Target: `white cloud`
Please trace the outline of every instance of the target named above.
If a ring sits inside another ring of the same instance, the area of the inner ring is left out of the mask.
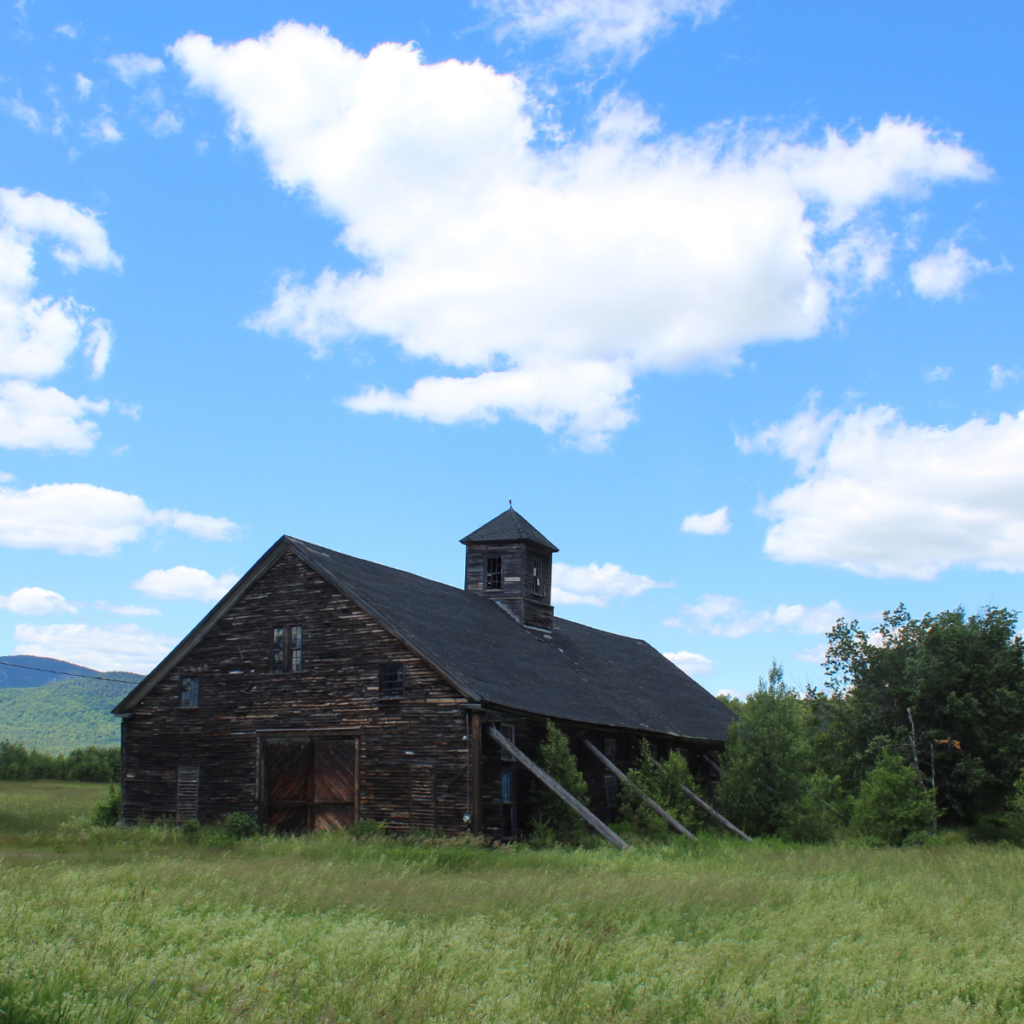
[[[215,601],[224,596],[240,578],[231,573],[226,573],[218,578],[203,570],[182,566],[178,566],[171,569],[149,571],[132,586],[154,598],[176,599],[185,598],[206,601]]]
[[[138,53],[126,53],[111,56],[107,59],[107,63],[118,75],[124,83],[133,87],[139,79],[161,73],[164,69],[164,64],[161,59]]]
[[[995,267],[985,260],[978,260],[954,242],[950,241],[940,245],[931,254],[910,265],[910,275],[915,291],[924,297],[935,300],[952,297],[960,298],[964,288],[971,279],[983,273],[1011,269],[1007,262]]]
[[[990,373],[990,386],[996,390],[1000,389],[1007,383],[1014,383],[1018,381],[1020,377],[1019,371],[1007,369],[1002,367],[998,364],[994,364],[991,368]]]
[[[1024,571],[1024,415],[1002,415],[994,424],[977,418],[955,428],[907,425],[895,408],[879,406],[820,418],[819,429],[806,431],[817,439],[801,450],[783,447],[789,424],[775,425],[753,439],[745,450],[774,450],[797,461],[797,473],[805,479],[762,504],[757,512],[772,521],[763,550],[781,562],[834,566],[868,576],[931,580],[941,571],[957,564],[987,570]],[[814,409],[799,416],[818,416]]]
[[[30,129],[41,132],[45,130],[38,111],[23,102],[18,98],[1,101],[7,108],[12,116],[26,124]]]
[[[183,120],[170,111],[165,109],[160,111],[148,126],[148,130],[156,137],[160,138],[180,131],[183,125]]]
[[[128,617],[138,617],[159,616],[163,614],[159,609],[148,607],[132,605],[111,605],[101,601],[94,604],[97,609]]]
[[[565,53],[571,59],[584,63],[599,55],[619,56],[634,61],[648,49],[654,37],[672,28],[681,17],[688,16],[697,24],[717,17],[727,0],[478,0],[478,5],[490,10],[498,18],[498,38],[513,34],[531,38],[550,36],[566,37]]]
[[[635,597],[652,588],[671,587],[671,583],[661,583],[642,575],[627,573],[618,564],[606,563],[601,566],[591,562],[588,566],[576,566],[555,562],[552,567],[552,604],[557,605],[578,605],[582,604],[604,607],[614,598],[625,597]]]
[[[949,379],[952,373],[952,367],[945,367],[938,365],[924,374],[925,381],[929,383],[941,382]]]
[[[0,595],[0,606],[16,614],[40,615],[56,613],[76,614],[78,609],[70,604],[58,593],[38,587],[25,587],[14,592],[8,597]]]
[[[82,452],[93,448],[99,430],[95,422],[87,418],[91,413],[106,413],[110,404],[105,401],[95,402],[82,397],[76,399],[52,387],[41,387],[30,382],[18,380],[0,380],[0,447],[11,449],[51,449],[69,452]]]
[[[110,115],[112,109],[105,105],[101,105],[101,111],[96,117],[82,124],[83,129],[82,136],[95,142],[116,143],[123,139],[123,135],[118,128],[114,120]]]
[[[833,301],[883,275],[892,239],[873,224],[884,199],[920,199],[935,182],[987,178],[989,169],[955,138],[944,138],[920,123],[883,118],[875,129],[847,139],[831,131],[814,143],[739,126],[714,126],[692,137],[661,135],[645,110],[612,97],[602,104],[589,139],[533,146],[542,128],[524,81],[477,63],[424,64],[414,46],[380,45],[364,58],[319,29],[285,23],[266,36],[220,47],[204,36],[186,35],[171,49],[195,88],[213,94],[230,113],[233,133],[259,147],[277,184],[310,193],[325,215],[343,223],[342,244],[364,261],[364,269],[343,276],[327,268],[311,286],[285,274],[272,306],[250,322],[265,331],[290,333],[321,355],[342,338],[387,337],[412,356],[463,370],[462,374],[427,377],[402,395],[378,386],[349,401],[353,410],[391,412],[443,422],[492,419],[503,410],[595,449],[631,420],[627,393],[636,374],[698,366],[728,367],[754,341],[813,338],[827,325]]]
[[[68,24],[62,24],[57,26],[54,30],[55,33],[63,35],[73,40],[77,38],[77,29],[75,26]]]
[[[716,635],[738,638],[755,633],[770,632],[781,629],[800,634],[826,633],[845,612],[835,599],[822,606],[786,605],[780,604],[774,610],[748,611],[739,599],[724,595],[705,594],[697,605],[685,605],[679,615],[666,621],[665,625]]]
[[[76,89],[79,100],[84,100],[88,98],[91,92],[93,85],[93,81],[79,73],[76,76]]]
[[[141,497],[88,484],[46,484],[22,490],[0,486],[0,545],[18,549],[47,549],[69,554],[108,555],[117,552],[122,544],[137,541],[152,527],[169,527],[206,540],[226,539],[237,528],[229,520],[166,509],[151,511]]]
[[[147,673],[175,646],[178,640],[150,632],[132,624],[98,627],[79,624],[38,626],[20,623],[14,630],[15,654],[56,658],[102,671],[128,671]]]
[[[0,189],[0,374],[35,379],[51,376],[62,369],[71,354],[84,339],[95,375],[103,371],[110,349],[110,329],[104,320],[88,319],[87,310],[70,298],[58,300],[48,296],[34,296],[34,247],[43,235],[57,239],[52,255],[71,273],[81,268],[118,269],[122,260],[110,247],[107,235],[92,211],[77,208],[73,204],[37,193],[27,196],[19,189]]]
[[[722,535],[728,533],[731,527],[728,515],[728,506],[723,506],[713,512],[706,514],[693,514],[686,516],[680,528],[682,532],[706,535]]]
[[[824,663],[828,647],[828,643],[822,643],[803,650],[795,655],[797,661],[820,665]]]
[[[710,674],[713,667],[712,661],[703,655],[682,650],[677,652],[663,652],[665,657],[671,661],[690,676],[696,678]]]

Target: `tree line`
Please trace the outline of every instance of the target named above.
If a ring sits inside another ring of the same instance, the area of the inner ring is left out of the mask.
[[[4,740],[0,742],[0,781],[54,780],[92,782],[118,782],[120,778],[120,748],[116,746],[106,747],[91,746],[74,750],[67,754],[52,755],[35,749],[28,750],[23,743]]]
[[[681,792],[680,783],[711,796],[719,811],[748,834],[804,842],[851,838],[892,845],[920,842],[941,829],[960,829],[976,839],[1024,841],[1024,649],[1013,610],[989,607],[972,616],[960,608],[914,620],[903,605],[885,614],[878,629],[867,631],[855,620],[840,619],[828,635],[824,686],[800,692],[786,684],[782,667],[776,663],[745,700],[723,698],[735,714],[717,777],[693,781],[682,756],[657,765],[645,745],[628,776],[691,831],[710,825]],[[541,765],[576,797],[585,801],[586,787],[564,736],[552,724],[540,753]],[[535,837],[578,843],[586,828],[554,798],[538,790],[539,811],[532,824]],[[632,789],[625,788],[615,825],[625,833],[655,838],[669,835],[667,826]]]

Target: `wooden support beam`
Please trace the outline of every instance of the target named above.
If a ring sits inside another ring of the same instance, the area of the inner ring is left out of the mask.
[[[753,840],[737,827],[730,822],[723,816],[687,787],[680,783],[680,788],[687,797],[729,831],[748,842],[753,842]],[[659,762],[655,761],[660,767],[665,768]]]
[[[557,795],[565,803],[610,843],[621,850],[629,849],[629,845],[595,815],[546,773],[510,741],[493,725],[488,725],[488,732],[502,747]]]
[[[616,766],[607,756],[602,753],[588,740],[584,738],[584,744],[600,761],[624,783],[634,789],[655,812],[668,822],[673,829],[691,839],[697,838],[671,815],[640,789],[640,787]]]

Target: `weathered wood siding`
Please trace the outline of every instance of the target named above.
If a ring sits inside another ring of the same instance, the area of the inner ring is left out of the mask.
[[[442,831],[464,830],[463,816],[468,810],[466,714],[458,709],[465,699],[440,675],[290,552],[280,557],[172,672],[143,699],[123,725],[123,814],[126,821],[177,815],[178,767],[199,767],[198,816],[202,822],[216,822],[232,810],[261,815],[261,737],[269,731],[311,732],[345,730],[359,738],[360,817],[383,821],[393,830],[433,825]],[[270,673],[272,629],[302,625],[303,671]],[[405,667],[404,697],[381,701],[378,692],[378,665],[399,662]],[[181,708],[181,682],[189,676],[200,680],[198,707]]]
[[[550,603],[552,563],[551,553],[519,543],[490,544],[467,544],[466,558],[465,589],[501,603],[519,621],[529,626],[548,630],[552,628],[553,609]],[[503,585],[501,591],[487,591],[486,586],[486,565],[488,557],[501,557],[503,561]],[[541,594],[534,594],[532,568],[534,559],[539,562],[542,590]]]

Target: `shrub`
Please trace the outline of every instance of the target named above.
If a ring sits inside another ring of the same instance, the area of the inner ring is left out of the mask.
[[[647,739],[642,739],[638,756],[627,776],[644,794],[652,799],[691,832],[697,825],[696,807],[682,792],[682,784],[693,790],[696,784],[690,772],[685,758],[677,751],[673,750],[661,766],[654,761]],[[621,792],[621,800],[617,824],[622,826],[624,831],[647,838],[664,840],[678,834],[664,819],[653,810],[632,786],[624,785]]]
[[[90,814],[90,822],[100,827],[112,827],[119,823],[121,815],[121,794],[120,787],[111,783],[108,797],[94,805]]]
[[[368,819],[363,819],[348,826],[345,830],[345,834],[357,840],[362,840],[378,838],[386,835],[386,827],[384,821],[376,821]]]
[[[934,793],[921,788],[914,770],[908,766],[893,752],[885,751],[875,767],[870,770],[861,786],[853,807],[851,826],[854,832],[875,843],[896,846],[922,841],[926,837],[936,815]]]
[[[258,834],[259,830],[256,820],[250,815],[243,812],[231,812],[225,816],[224,830],[232,839],[239,840],[252,837]]]
[[[579,845],[589,836],[589,829],[585,822],[552,791],[538,781],[535,787],[536,812],[530,823],[535,839],[540,841]],[[545,740],[541,743],[538,752],[538,760],[540,767],[583,805],[589,806],[589,797],[586,782],[571,751],[566,737],[551,720],[547,720]]]
[[[794,807],[790,809],[788,820],[781,830],[782,837],[793,842],[812,843],[823,843],[831,841],[840,829],[848,824],[852,810],[852,798],[843,791],[842,781],[839,775],[831,777],[820,768],[809,780],[806,791]]]

